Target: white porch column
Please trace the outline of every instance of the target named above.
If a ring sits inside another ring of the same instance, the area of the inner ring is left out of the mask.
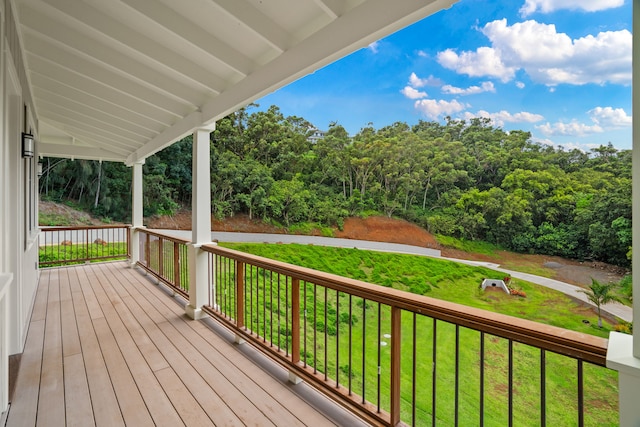
[[[145,161],[143,160],[133,164],[132,169],[132,224],[130,240],[131,250],[131,267],[135,267],[136,263],[140,260],[140,235],[139,231],[143,226],[143,175],[142,168]]]
[[[632,336],[615,332],[610,333],[607,355],[607,367],[619,371],[619,401],[620,427],[640,426],[640,324],[635,324]],[[634,321],[636,313],[640,313],[640,170],[640,121],[636,120],[640,111],[640,73],[637,68],[640,64],[640,0],[633,0],[633,7],[632,92],[633,127],[632,134],[633,145],[632,186],[632,213],[633,255],[632,259],[633,281],[633,293],[636,297],[633,301]]]
[[[197,129],[193,135],[192,198],[192,241],[189,245],[189,302],[185,308],[186,314],[193,319],[197,320],[205,315],[200,308],[207,303],[208,295],[208,254],[200,249],[200,245],[211,242],[211,205],[210,182],[210,132],[214,129]]]

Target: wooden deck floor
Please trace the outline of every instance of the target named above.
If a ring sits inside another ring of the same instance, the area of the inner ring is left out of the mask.
[[[361,423],[303,384],[293,385],[287,382],[287,373],[264,359],[247,345],[235,345],[228,331],[204,321],[192,321],[185,317],[181,304],[162,287],[122,261],[43,270],[6,426],[137,426],[155,425],[220,426],[293,426],[356,425]]]

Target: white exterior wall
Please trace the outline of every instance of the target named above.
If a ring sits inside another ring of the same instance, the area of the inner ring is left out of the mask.
[[[12,58],[12,44],[15,51],[17,36],[8,37],[7,13],[11,13],[9,8],[10,2],[0,2],[0,48],[0,91],[2,102],[0,102],[0,413],[6,411],[8,404],[8,356],[23,351],[39,277],[37,264],[38,256],[37,196],[38,192],[37,178],[37,156],[31,159],[22,159],[21,135],[26,124],[26,130],[37,135],[36,121],[30,116],[25,122],[25,99],[30,99],[28,89],[21,81],[26,82],[24,70],[19,70]]]
[[[9,290],[9,353],[13,354],[22,353],[38,278],[37,273],[37,228],[29,225],[31,211],[37,208],[37,186],[33,187],[37,177],[35,173],[37,158],[22,159],[21,136],[24,124],[24,106],[21,86],[17,76],[17,72],[9,55],[4,56],[4,82],[4,97],[3,144],[8,145],[7,163],[5,168],[8,185],[8,203],[4,211],[7,224],[7,255],[9,272],[13,274],[13,282]],[[29,193],[32,199],[26,199]],[[32,188],[28,192],[30,184]]]

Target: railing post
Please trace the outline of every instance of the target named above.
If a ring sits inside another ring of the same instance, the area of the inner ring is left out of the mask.
[[[237,260],[236,265],[235,279],[236,305],[236,325],[239,329],[243,328],[245,324],[244,321],[244,279],[244,263]]]
[[[164,277],[164,250],[163,246],[164,242],[164,238],[159,238],[158,241],[158,273],[160,277]]]
[[[173,255],[174,281],[176,287],[180,288],[181,284],[180,259],[180,246],[178,242],[174,242],[173,249]]]
[[[292,326],[291,336],[292,342],[292,348],[291,352],[292,362],[295,364],[300,361],[300,282],[298,278],[292,278],[291,306]]]
[[[235,268],[235,294],[236,296],[235,301],[236,319],[235,319],[238,330],[241,330],[245,325],[245,318],[244,314],[245,306],[244,294],[245,286],[245,277],[244,272],[245,264],[240,261],[236,261]],[[238,344],[244,344],[245,341],[240,334],[236,334],[235,341]]]
[[[291,326],[292,330],[291,335],[292,344],[291,355],[292,362],[295,366],[300,360],[300,280],[297,278],[292,278],[291,305],[291,317],[292,315]],[[302,382],[301,378],[291,371],[289,373],[289,381],[295,384]]]
[[[151,267],[150,260],[151,262],[150,253],[150,235],[147,233],[145,233],[145,263],[147,267]]]
[[[401,320],[402,310],[394,305],[391,309],[391,368],[390,395],[390,417],[391,425],[395,426],[399,424],[401,415],[400,400],[400,387],[401,365]]]
[[[125,230],[126,247],[127,251],[127,258],[131,260],[132,256],[131,237],[131,227],[126,227]]]

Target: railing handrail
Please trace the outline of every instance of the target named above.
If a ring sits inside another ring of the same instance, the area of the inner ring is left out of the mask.
[[[212,244],[206,244],[200,248],[211,253],[228,257],[238,261],[269,269],[296,279],[310,282],[359,297],[430,317],[529,345],[570,357],[582,360],[601,366],[606,366],[607,339],[511,316],[390,288],[282,262],[226,248]]]
[[[170,241],[175,243],[184,244],[186,245],[191,243],[191,240],[173,236],[155,231],[145,228],[141,229],[138,230],[143,233],[155,236],[164,240]]]
[[[183,277],[183,272],[181,269],[181,264],[186,263],[185,254],[181,256],[181,247],[185,248],[190,242],[189,240],[171,236],[161,233],[155,232],[143,227],[136,230],[144,237],[140,239],[141,248],[140,253],[141,258],[135,264],[142,268],[186,298],[188,298],[188,277]],[[165,256],[164,252],[165,242],[168,242],[172,252],[172,259],[165,265]],[[157,241],[159,249],[153,258],[151,256],[150,237],[154,237]]]
[[[127,224],[111,224],[107,225],[57,226],[39,227],[39,266],[64,265],[104,260],[126,258],[130,258],[130,232],[131,226]],[[70,247],[76,249],[69,252],[62,247]],[[97,244],[101,249],[95,249]],[[118,246],[116,252],[114,245]],[[126,246],[121,248],[122,243]]]
[[[132,226],[129,224],[111,224],[107,225],[96,225],[74,226],[40,226],[39,229],[44,232],[51,231],[74,231],[90,229],[108,229],[125,228],[129,228]]]

